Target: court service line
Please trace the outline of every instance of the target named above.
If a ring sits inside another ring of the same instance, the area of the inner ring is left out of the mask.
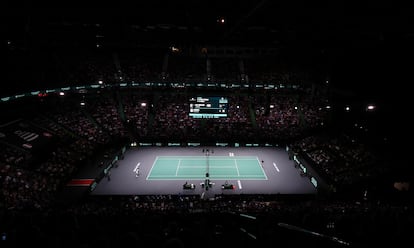
[[[178,174],[178,172],[180,167],[181,159],[179,159],[178,162],[175,175],[176,177]]]
[[[277,171],[277,172],[281,172],[280,171],[275,162],[273,162],[273,165]]]
[[[238,167],[237,161],[235,158],[234,160],[237,172],[237,175],[240,176],[239,170]]]

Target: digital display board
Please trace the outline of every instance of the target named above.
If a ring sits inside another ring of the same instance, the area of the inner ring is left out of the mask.
[[[190,108],[189,111],[189,116],[196,118],[216,118],[227,117],[228,111],[228,99],[225,97],[218,97],[214,96],[214,97],[199,96],[190,98],[189,103]]]

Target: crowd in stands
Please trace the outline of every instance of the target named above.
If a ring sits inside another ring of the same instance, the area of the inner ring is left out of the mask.
[[[306,158],[319,173],[337,188],[343,190],[365,181],[385,171],[374,152],[353,138],[343,135],[322,135],[313,133],[326,127],[330,109],[325,108],[326,99],[318,97],[307,89],[301,87],[286,89],[274,88],[270,90],[228,90],[213,93],[229,98],[228,117],[213,119],[195,119],[189,116],[189,99],[201,93],[193,89],[151,89],[145,88],[107,89],[101,88],[85,92],[68,92],[65,96],[53,95],[35,101],[29,110],[22,111],[20,117],[57,137],[53,147],[41,160],[31,158],[35,155],[0,138],[0,231],[7,230],[9,242],[17,246],[26,235],[43,246],[58,247],[79,246],[83,247],[112,246],[116,244],[137,245],[141,242],[147,245],[170,247],[190,247],[195,245],[205,247],[222,244],[223,240],[235,242],[242,247],[250,246],[251,236],[238,239],[242,222],[237,216],[241,213],[255,215],[261,221],[251,225],[260,242],[284,240],[283,235],[273,235],[281,231],[277,223],[283,222],[328,234],[337,235],[351,242],[367,244],[380,244],[382,240],[388,241],[397,240],[402,243],[408,240],[408,231],[413,222],[413,210],[410,206],[371,201],[332,202],[308,201],[292,202],[281,200],[276,196],[217,196],[213,199],[204,200],[196,196],[140,196],[97,198],[92,197],[70,207],[57,206],[54,199],[71,177],[97,152],[104,147],[131,141],[155,142],[249,142],[282,144],[291,143],[292,150]],[[208,60],[207,56],[193,60],[162,54],[151,60],[144,60],[121,52],[110,55],[95,54],[75,55],[66,61],[57,55],[54,59],[60,66],[61,77],[51,74],[63,86],[96,83],[101,80],[106,84],[129,81],[163,80],[181,81],[218,80],[228,83],[241,78],[259,82],[265,81],[277,84],[311,81],[308,76],[287,71],[281,72],[271,66],[259,69],[261,65],[246,59],[244,68],[239,60]],[[20,215],[15,212],[19,210],[30,210]],[[32,210],[42,210],[34,215]]]
[[[330,181],[336,187],[346,190],[353,186],[359,185],[386,172],[387,168],[384,163],[380,163],[378,154],[370,150],[367,146],[355,139],[345,134],[333,137],[325,133],[326,134],[309,136],[296,142],[292,145],[292,149],[309,160],[313,168]]]
[[[271,100],[260,99],[264,97],[254,98],[253,103],[255,107],[256,120],[259,130],[261,130],[262,134],[261,138],[272,136],[284,136],[288,139],[295,138],[298,134],[303,133],[308,129],[316,129],[323,126],[328,112],[326,111],[322,101],[313,100],[309,97],[296,95],[275,94],[271,96],[268,96]]]
[[[280,62],[272,58],[228,57],[209,57],[208,54],[203,54],[199,51],[186,50],[179,53],[175,53],[168,49],[155,49],[131,50],[82,50],[69,52],[65,50],[44,51],[40,54],[14,50],[7,51],[8,88],[1,92],[1,97],[32,90],[42,90],[63,87],[96,84],[100,81],[104,84],[113,84],[137,82],[176,82],[187,83],[208,82],[214,84],[261,84],[266,83],[278,85],[283,84],[319,84],[320,77],[307,72],[301,72],[292,68],[288,69],[281,66]],[[18,73],[23,67],[27,73]]]
[[[139,245],[155,247],[208,247],[229,242],[241,247],[249,247],[253,245],[264,245],[274,242],[282,245],[317,245],[321,247],[362,247],[374,245],[403,245],[410,241],[410,230],[414,220],[412,207],[367,201],[357,201],[349,202],[291,198],[280,196],[258,195],[217,195],[212,199],[204,200],[198,195],[149,195],[147,196],[93,196],[82,202],[65,207],[42,212],[17,214],[13,211],[1,212],[1,221],[0,228],[7,230],[8,242],[14,246],[21,245],[29,239],[32,244],[41,244],[47,247],[67,247],[71,246],[92,247],[100,246],[109,247],[121,245]],[[26,240],[18,239],[24,236]]]
[[[103,146],[109,146],[118,142],[178,142],[183,144],[187,142],[220,142],[263,143],[286,144],[289,140],[293,150],[312,163],[312,167],[329,182],[337,188],[346,189],[353,185],[358,185],[384,172],[384,164],[379,165],[377,155],[353,138],[344,135],[329,137],[315,134],[309,135],[323,128],[329,115],[329,109],[325,108],[323,100],[315,100],[309,93],[300,89],[295,89],[247,92],[219,92],[229,100],[228,117],[217,118],[197,119],[189,116],[189,99],[200,93],[196,91],[175,89],[155,91],[150,89],[120,89],[113,91],[101,89],[87,93],[71,93],[64,96],[57,95],[43,98],[37,103],[41,108],[27,120],[57,137],[57,144],[44,161],[30,160],[32,154],[26,150],[14,146],[4,141],[0,143],[2,150],[1,161],[4,165],[26,170],[30,173],[50,176],[47,180],[52,191],[56,191],[78,170],[82,163]],[[33,167],[22,165],[36,163]],[[33,109],[38,107],[33,103]],[[10,206],[6,200],[5,205]]]
[[[4,162],[14,166],[24,166],[25,162],[31,157],[30,153],[27,152],[22,149],[15,149],[12,147],[5,145],[7,144],[0,143],[0,148],[2,152],[0,155],[0,161],[4,161]]]

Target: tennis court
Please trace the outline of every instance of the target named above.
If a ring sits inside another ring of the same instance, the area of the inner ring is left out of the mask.
[[[210,179],[249,180],[267,180],[267,177],[257,156],[157,156],[146,179],[149,180],[180,180],[203,179],[206,177],[208,171]]]
[[[118,160],[116,167],[111,168],[111,177],[100,181],[91,193],[95,195],[140,195],[199,194],[206,198],[213,197],[217,194],[312,194],[316,193],[316,187],[311,183],[309,178],[300,175],[300,169],[295,166],[294,161],[290,159],[285,149],[276,147],[207,147],[147,147],[131,148],[126,151],[123,159]],[[202,185],[205,181],[207,171],[209,174],[209,178],[214,185],[207,190]],[[235,187],[230,190],[224,190],[221,186],[227,182]],[[194,184],[196,188],[189,190],[182,188],[185,183]],[[92,178],[85,174],[84,178]]]

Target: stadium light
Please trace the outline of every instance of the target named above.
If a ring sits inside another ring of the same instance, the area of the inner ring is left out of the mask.
[[[141,105],[141,107],[146,107],[146,103],[144,102],[142,102]]]
[[[375,109],[376,107],[373,105],[368,105],[366,109],[367,111],[371,111]]]
[[[63,92],[59,92],[60,97],[61,96],[64,96],[66,94]]]
[[[179,53],[180,51],[180,49],[174,46],[171,46],[171,48],[170,46],[171,52],[175,53]]]

